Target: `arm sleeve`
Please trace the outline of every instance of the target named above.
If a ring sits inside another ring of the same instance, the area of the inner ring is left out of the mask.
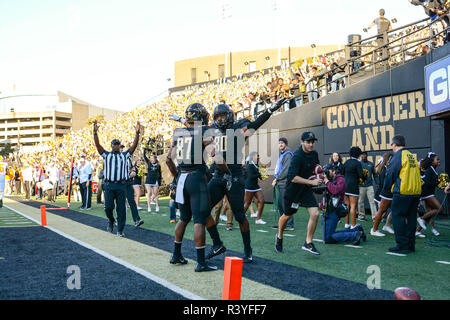
[[[143,155],[145,160],[148,166],[150,164],[149,161],[149,160],[146,155],[146,153],[144,150]]]
[[[399,175],[401,168],[401,153],[400,156],[395,157],[395,155],[393,158],[388,168],[387,168],[385,177],[384,181],[383,190],[389,193],[391,193],[391,189],[396,180]]]
[[[264,113],[259,116],[256,120],[248,124],[247,127],[250,129],[258,130],[270,117],[271,115],[272,114],[267,111],[264,112]]]

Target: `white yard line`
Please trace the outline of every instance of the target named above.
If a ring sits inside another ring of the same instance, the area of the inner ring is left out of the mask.
[[[192,293],[173,284],[165,280],[125,261],[97,248],[94,247],[88,244],[49,226],[46,226],[46,228],[70,240],[103,256],[108,259],[126,267],[127,268],[134,271],[155,282],[185,297],[189,299],[196,300],[205,300],[205,299]],[[7,208],[39,224],[40,222],[8,206],[4,205]]]
[[[390,252],[386,252],[386,254],[397,256],[408,256],[406,254],[402,254]]]

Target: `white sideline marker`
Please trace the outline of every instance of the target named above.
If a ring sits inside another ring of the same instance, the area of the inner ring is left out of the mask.
[[[283,236],[294,237],[295,237],[295,235],[289,234],[285,234],[284,232]]]
[[[320,239],[313,239],[313,241],[319,242],[323,243],[324,241]]]
[[[438,263],[450,265],[450,262],[446,261],[435,261]]]
[[[362,248],[362,246],[348,245],[344,245],[345,247],[356,248]]]
[[[265,233],[269,231],[263,230],[258,229],[257,231],[256,229],[256,231]]]
[[[406,254],[402,254],[390,252],[386,252],[386,254],[397,256],[408,256]]]
[[[106,252],[92,246],[84,242],[62,232],[47,225],[44,227],[76,243],[93,251],[102,256],[126,267],[131,270],[136,272],[153,281],[189,299],[196,300],[205,300],[204,298],[196,295],[171,283],[164,279],[154,275],[149,272],[144,270],[129,263]],[[40,222],[14,209],[5,205],[3,206],[39,224]]]

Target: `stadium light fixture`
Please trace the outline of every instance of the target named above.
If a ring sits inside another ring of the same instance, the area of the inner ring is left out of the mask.
[[[397,19],[395,18],[394,18],[390,21],[393,23],[397,23]]]
[[[311,44],[311,48],[316,48],[316,45],[315,44]]]
[[[265,60],[269,61],[267,60],[270,60],[270,58],[271,57],[267,56],[266,55]]]

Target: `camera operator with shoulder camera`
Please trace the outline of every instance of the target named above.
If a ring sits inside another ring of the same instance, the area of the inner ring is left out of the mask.
[[[351,241],[353,245],[359,245],[361,239],[366,242],[366,236],[363,229],[360,225],[353,229],[335,230],[340,219],[348,214],[348,210],[344,202],[344,195],[346,186],[344,176],[342,175],[341,168],[333,164],[326,167],[325,172],[326,176],[324,180],[327,189],[325,192],[322,205],[324,212],[322,216],[323,236],[324,242],[328,244],[339,243]]]

